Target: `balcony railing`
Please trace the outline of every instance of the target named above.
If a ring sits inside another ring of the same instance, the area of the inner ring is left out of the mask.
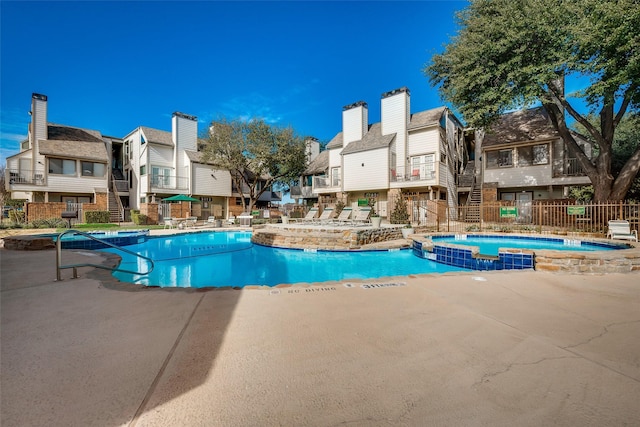
[[[341,179],[336,177],[332,178],[328,177],[314,177],[313,188],[319,189],[326,188],[339,188],[341,185]]]
[[[163,190],[184,190],[188,189],[189,179],[185,177],[170,176],[162,175],[152,175],[149,177],[151,180],[151,187],[154,191],[156,189]]]
[[[21,184],[30,185],[45,186],[46,184],[45,175],[44,171],[18,170],[11,169],[7,169],[5,179],[11,184]]]
[[[418,167],[414,169],[409,169],[405,170],[404,168],[390,169],[390,182],[420,181],[425,180],[431,180],[435,179],[436,175],[435,170],[430,170],[424,167]]]

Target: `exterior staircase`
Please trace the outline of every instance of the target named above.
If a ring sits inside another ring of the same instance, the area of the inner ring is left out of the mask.
[[[109,217],[109,221],[112,223],[118,222],[118,223],[123,221],[122,215],[119,208],[119,204],[113,191],[109,191],[108,195]]]
[[[463,173],[460,178],[459,183],[459,187],[466,187],[470,188],[470,195],[467,201],[464,219],[465,222],[480,222],[480,209],[482,198],[482,194],[481,189],[475,178],[475,162],[467,162],[467,164]]]

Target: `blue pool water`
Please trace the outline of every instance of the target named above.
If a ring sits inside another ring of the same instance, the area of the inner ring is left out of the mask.
[[[194,233],[148,238],[146,242],[127,246],[127,250],[147,256],[154,260],[155,266],[151,274],[143,276],[117,272],[113,274],[121,281],[151,286],[172,287],[242,287],[248,285],[263,285],[272,286],[285,283],[314,282],[351,279],[367,279],[389,276],[456,271],[469,271],[462,268],[445,265],[414,256],[410,250],[346,252],[331,252],[325,251],[311,252],[299,250],[270,248],[252,244],[250,232],[212,232],[208,233]],[[103,251],[116,253],[122,257],[120,268],[133,271],[147,271],[147,262],[110,248]]]
[[[481,254],[498,256],[498,248],[509,248],[528,249],[532,250],[539,249],[580,251],[599,251],[621,249],[622,246],[612,244],[593,242],[587,242],[575,239],[566,239],[522,236],[505,236],[479,235],[440,236],[431,237],[434,243],[448,243],[466,246],[478,246]]]

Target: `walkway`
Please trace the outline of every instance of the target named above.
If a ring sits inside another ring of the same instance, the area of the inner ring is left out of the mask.
[[[2,427],[33,425],[60,426],[332,426],[517,425],[521,426],[630,425],[640,420],[640,274],[619,274],[575,276],[536,272],[494,273],[392,278],[379,281],[333,283],[266,290],[238,290],[198,291],[150,289],[132,292],[104,288],[89,268],[80,269],[80,278],[55,281],[54,250],[27,252],[0,249],[1,285],[1,423]],[[95,252],[64,253],[65,259],[96,258]]]

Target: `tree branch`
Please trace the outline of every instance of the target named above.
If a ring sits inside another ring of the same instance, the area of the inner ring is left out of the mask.
[[[624,115],[631,101],[631,94],[634,93],[638,86],[632,84],[625,92],[623,97],[623,101],[619,110],[614,119],[614,128],[617,126]]]

